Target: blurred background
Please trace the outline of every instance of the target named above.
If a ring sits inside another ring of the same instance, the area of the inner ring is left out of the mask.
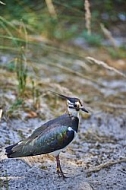
[[[75,0],[65,1],[59,0],[61,1],[53,0],[38,0],[34,2],[29,0],[25,0],[21,2],[17,0],[9,1],[3,0],[0,5],[1,15],[1,25],[4,31],[1,30],[1,34],[10,36],[8,34],[14,35],[14,32],[18,32],[19,28],[23,23],[28,35],[40,35],[41,37],[53,40],[64,41],[71,40],[69,39],[83,38],[85,42],[89,45],[98,46],[102,45],[103,41],[105,41],[104,31],[103,26],[112,33],[113,38],[117,41],[117,46],[125,46],[124,40],[122,40],[125,35],[126,15],[125,11],[126,7],[126,2],[123,0],[117,0],[113,1],[109,0],[97,1],[96,2],[92,1],[84,1],[80,0],[76,1]],[[88,33],[87,27],[93,35],[86,34]],[[89,21],[89,26],[86,25]],[[15,33],[15,37],[19,37],[16,35]]]
[[[126,35],[125,31],[126,25],[126,2],[123,0],[110,1],[112,0],[102,1],[76,1],[38,0],[34,2],[29,0],[20,1],[16,0],[11,1],[0,1],[0,26],[0,57],[1,79],[1,93],[6,93],[7,98],[1,102],[1,106],[10,104],[12,100],[12,104],[22,105],[29,97],[37,110],[41,103],[39,103],[42,94],[44,97],[49,89],[63,93],[79,95],[83,99],[92,106],[96,101],[98,106],[101,100],[101,105],[105,101],[110,103],[123,104],[125,80],[126,64]],[[116,98],[120,92],[122,96]]]
[[[124,93],[122,89],[125,85],[126,59],[126,34],[125,30],[126,26],[126,3],[124,0],[120,0],[110,1],[112,0],[99,1],[77,0],[66,1],[48,0],[43,1],[41,0],[34,1],[26,0],[22,1],[16,0],[10,1],[4,0],[6,1],[0,1],[0,26],[0,56],[1,80],[1,87],[3,87],[4,91],[1,89],[2,93],[5,92],[5,85],[7,89],[13,86],[14,92],[9,92],[15,95],[16,103],[22,104],[24,96],[26,98],[30,97],[38,100],[40,95],[44,94],[49,89],[64,92],[70,94],[72,93],[83,97],[88,103],[91,101],[100,99],[102,101],[108,101],[111,103],[116,99],[117,103],[123,102],[121,97],[117,100],[115,93],[112,89],[120,88],[120,93]],[[3,104],[8,101],[2,101]],[[115,99],[109,96],[115,97]]]

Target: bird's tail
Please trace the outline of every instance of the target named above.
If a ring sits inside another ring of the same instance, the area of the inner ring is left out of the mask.
[[[5,153],[9,159],[10,158],[23,157],[36,155],[37,153],[34,154],[34,153],[36,149],[37,148],[29,144],[27,144],[27,141],[21,141],[13,145],[11,145],[5,148]]]
[[[30,152],[28,151],[30,151],[29,147],[25,146],[25,141],[21,141],[13,145],[11,145],[5,148],[5,154],[6,154],[8,158],[12,158],[21,157],[30,156]]]
[[[13,156],[13,152],[14,154],[13,149],[14,147],[18,145],[18,143],[17,143],[13,145],[11,145],[5,148],[5,152],[8,158],[12,158]]]

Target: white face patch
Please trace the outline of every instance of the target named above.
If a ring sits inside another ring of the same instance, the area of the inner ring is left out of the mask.
[[[80,118],[79,117],[79,112],[82,106],[80,101],[76,98],[75,101],[71,102],[73,101],[67,100],[68,109],[68,113],[73,116],[76,117]]]
[[[79,108],[80,107],[80,103],[78,102],[76,102],[76,104]]]

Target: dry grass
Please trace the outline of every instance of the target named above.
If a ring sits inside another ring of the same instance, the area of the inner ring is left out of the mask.
[[[5,5],[7,5],[1,1],[0,0],[0,4]]]
[[[105,27],[102,23],[101,25],[101,28],[106,38],[109,39],[109,40],[114,48],[117,49],[116,41],[115,40],[112,36],[111,32],[106,28]]]
[[[86,57],[87,61],[90,61],[88,62],[92,63],[102,66],[104,68],[114,72],[126,78],[126,75],[113,67],[110,66],[106,63],[102,61],[100,61],[92,57]]]
[[[91,33],[91,15],[90,8],[90,4],[88,0],[85,0],[84,4],[85,12],[85,18],[86,24],[85,22],[86,25],[86,29],[87,29],[89,36]]]
[[[52,0],[46,0],[47,7],[49,12],[52,17],[52,18],[57,19],[57,14],[54,6]]]
[[[111,160],[109,161],[94,167],[89,168],[86,172],[88,173],[95,172],[102,170],[103,168],[107,168],[115,164],[120,164],[118,163],[126,162],[126,157],[123,157],[125,158],[115,160]]]

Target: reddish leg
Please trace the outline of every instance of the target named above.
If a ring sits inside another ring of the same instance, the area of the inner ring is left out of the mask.
[[[57,173],[59,177],[67,178],[64,174],[61,167],[60,162],[59,156],[60,155],[56,156],[57,168]]]

